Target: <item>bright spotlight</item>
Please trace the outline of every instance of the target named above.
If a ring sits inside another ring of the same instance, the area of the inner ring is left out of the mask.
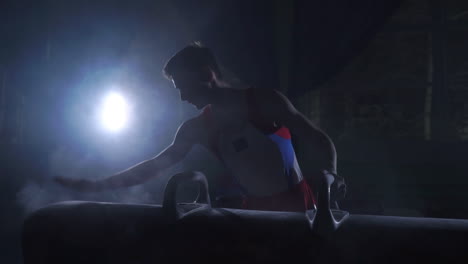
[[[128,105],[123,96],[115,92],[111,92],[104,98],[100,114],[100,120],[103,127],[107,130],[114,132],[116,132],[124,128],[128,120],[128,113],[129,109]]]

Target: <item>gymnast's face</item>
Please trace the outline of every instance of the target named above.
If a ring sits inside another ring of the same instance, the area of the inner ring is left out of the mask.
[[[200,109],[213,102],[213,98],[214,78],[213,72],[209,69],[206,69],[198,71],[187,71],[179,72],[171,77],[174,85],[179,91],[181,100],[189,103],[193,105],[198,109]]]

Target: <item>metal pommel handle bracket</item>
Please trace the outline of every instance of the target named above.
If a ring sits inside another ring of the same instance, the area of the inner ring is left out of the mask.
[[[191,214],[196,211],[203,210],[211,208],[211,203],[208,190],[208,183],[206,178],[204,174],[200,172],[196,171],[189,171],[176,174],[170,178],[165,188],[163,204],[163,209],[167,217],[171,219],[176,220],[181,218],[189,212],[185,212],[179,208],[177,201],[177,187],[182,183],[187,182],[191,182],[198,183],[199,187],[199,193],[197,198],[193,203],[203,203],[204,205],[190,211]]]
[[[306,212],[306,217],[308,218],[311,228],[313,232],[320,235],[324,237],[328,237],[332,233],[337,230],[342,223],[348,218],[349,214],[348,212],[339,210],[330,210],[330,188],[336,178],[330,172],[324,171],[322,175],[322,179],[318,190],[317,205],[317,210],[310,210]]]

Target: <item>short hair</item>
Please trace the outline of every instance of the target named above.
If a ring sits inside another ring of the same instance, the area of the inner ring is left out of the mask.
[[[183,71],[195,71],[200,69],[204,67],[208,67],[213,70],[217,77],[221,79],[221,73],[218,65],[213,54],[209,48],[205,47],[199,42],[194,42],[187,46],[178,52],[168,60],[163,69],[163,74],[167,79],[172,80],[173,76],[176,72]]]

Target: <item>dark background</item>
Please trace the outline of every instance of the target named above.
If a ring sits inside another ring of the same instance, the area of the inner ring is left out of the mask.
[[[468,218],[467,172],[468,106],[468,3],[460,0],[353,1],[349,0],[307,1],[249,1],[245,0],[201,1],[3,1],[0,7],[0,201],[0,263],[20,263],[20,222],[32,211],[53,202],[75,199],[133,203],[160,203],[164,184],[172,173],[186,169],[203,169],[211,178],[221,169],[204,149],[194,149],[186,161],[169,170],[166,175],[141,186],[95,194],[82,194],[64,189],[50,181],[54,174],[93,179],[107,176],[156,154],[169,144],[179,124],[198,113],[193,107],[179,101],[177,91],[160,75],[164,63],[173,53],[195,40],[200,40],[214,51],[228,80],[234,83],[251,84],[264,89],[278,89],[286,93],[298,108],[332,137],[338,149],[338,171],[348,182],[348,194],[341,207],[353,213],[431,217]],[[132,104],[133,116],[131,125],[120,133],[108,134],[98,129],[94,115],[101,96],[112,87],[118,87]],[[307,153],[297,143],[302,167],[307,170]]]

